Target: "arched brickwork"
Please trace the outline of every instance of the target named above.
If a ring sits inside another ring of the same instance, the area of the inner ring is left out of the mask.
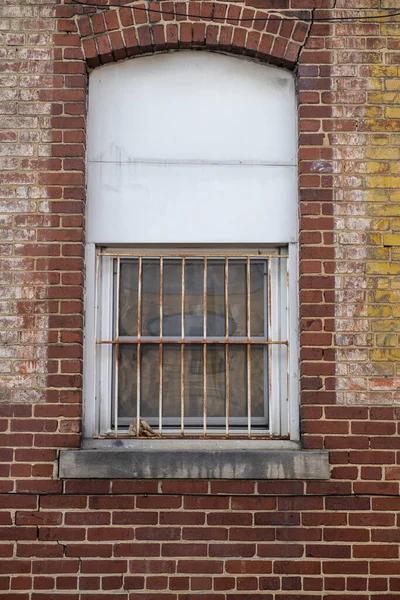
[[[187,13],[186,4],[170,3],[149,5],[157,11],[163,5],[165,12],[153,13],[136,8],[124,7],[104,11],[91,15],[83,15],[78,22],[85,60],[90,68],[129,57],[177,49],[204,49],[248,55],[281,66],[294,69],[301,49],[307,37],[309,26],[307,22],[295,20],[285,20],[279,14],[259,11],[235,5],[217,4],[208,2],[196,3],[196,9],[190,8],[189,17],[183,16]],[[202,15],[202,20],[198,17],[191,15]]]

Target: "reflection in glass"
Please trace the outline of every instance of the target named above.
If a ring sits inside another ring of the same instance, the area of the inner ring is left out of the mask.
[[[181,336],[182,324],[181,314],[182,306],[182,263],[181,259],[164,259],[163,264],[163,336]]]
[[[251,318],[250,325],[250,336],[263,336],[267,335],[266,328],[265,309],[266,311],[266,299],[264,295],[264,281],[266,284],[267,270],[266,261],[256,259],[250,261],[250,282],[251,280],[250,309]]]
[[[220,337],[225,336],[225,276],[224,278],[225,263],[225,259],[207,259],[207,336],[212,337]]]
[[[138,259],[133,259],[129,260],[121,260],[120,267],[120,276],[119,321],[119,331],[121,336],[137,336],[138,316]]]
[[[207,416],[214,417],[223,417],[225,413],[226,380],[225,373],[225,348],[223,345],[219,346],[215,345],[208,345],[207,352]]]
[[[204,312],[204,259],[196,259],[188,258],[185,262],[185,337],[190,336],[198,336],[203,337],[204,333],[204,320],[203,316]]]
[[[181,345],[163,345],[163,417],[179,417],[181,413]]]
[[[203,393],[204,389],[203,368],[203,345],[185,345],[185,417],[201,417],[203,414]]]
[[[228,265],[228,299],[229,317],[236,323],[234,328],[230,327],[229,335],[239,336],[243,337],[247,335],[246,322],[247,311],[246,292],[246,259],[230,259]]]
[[[120,345],[118,359],[118,416],[121,418],[132,417],[136,416],[137,396],[137,345]]]
[[[268,348],[253,345],[251,348],[251,413],[252,417],[261,417],[265,416],[266,423],[268,419],[267,414],[267,408],[265,400],[265,391],[264,387],[266,379],[267,357]]]
[[[145,336],[154,335],[159,335],[154,330],[154,319],[159,318],[160,284],[160,274],[159,259],[143,258],[142,263],[142,300],[141,323],[141,334]]]

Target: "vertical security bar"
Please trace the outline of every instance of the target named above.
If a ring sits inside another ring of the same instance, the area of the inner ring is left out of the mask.
[[[136,420],[136,436],[139,437],[140,435],[140,404],[141,382],[140,378],[141,374],[141,346],[140,342],[141,338],[141,323],[142,301],[142,258],[143,257],[139,256],[138,275],[138,321],[137,334],[138,338],[137,351],[137,400],[136,413],[137,411]]]
[[[95,311],[94,316],[94,339],[95,341],[93,349],[93,390],[95,390],[95,413],[96,429],[98,428],[102,418],[97,419],[97,415],[100,415],[102,409],[101,404],[99,401],[99,396],[97,384],[98,365],[97,364],[97,342],[99,338],[98,331],[98,315],[99,309],[98,302],[100,279],[99,280],[100,268],[100,257],[96,251],[95,260],[95,273],[94,304]]]
[[[160,328],[159,363],[159,435],[162,436],[162,432],[163,394],[163,258],[161,255],[160,260],[160,323]]]
[[[250,268],[250,257],[247,257],[246,264],[246,284],[247,316],[247,414],[247,423],[248,437],[251,438],[251,350],[250,339],[251,333],[250,310],[250,295],[251,291]]]
[[[205,343],[203,345],[203,434],[205,438],[207,435],[207,344]],[[207,258],[205,255],[203,258],[203,338],[204,342],[206,341],[207,333]]]
[[[185,390],[185,347],[184,340],[185,332],[184,334],[185,316],[185,257],[182,257],[182,291],[181,314],[181,436],[184,437],[184,412]]]
[[[225,292],[225,357],[225,401],[226,423],[226,437],[229,437],[229,343],[228,345],[229,337],[229,309],[228,286],[228,257],[225,257],[225,270],[224,274]]]
[[[115,338],[116,342],[115,347],[115,368],[114,391],[114,427],[115,435],[119,434],[118,433],[118,401],[119,365],[119,321],[120,299],[120,256],[117,257],[116,280],[116,311],[115,334]]]

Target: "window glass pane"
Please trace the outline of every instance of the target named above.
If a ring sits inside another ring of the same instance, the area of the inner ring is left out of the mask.
[[[207,337],[225,337],[225,287],[224,283],[225,259],[207,259]]]
[[[225,413],[226,383],[225,370],[225,345],[207,345],[207,416],[214,417],[223,417]]]
[[[137,382],[137,346],[134,344],[119,345],[118,364],[118,418],[136,417]]]
[[[137,336],[138,316],[138,259],[131,259],[129,260],[121,260],[120,267],[120,295],[119,318],[119,331],[121,336]]]
[[[268,348],[265,346],[257,346],[253,345],[251,348],[251,411],[252,417],[265,417],[265,425],[268,421],[267,390],[265,385],[268,360],[267,359]]]
[[[246,259],[230,259],[228,265],[228,279],[229,333],[230,336],[247,336],[246,321],[247,310],[246,293]]]
[[[158,258],[143,258],[142,263],[142,295],[141,334],[144,336],[159,336],[159,324],[160,278],[160,267]]]
[[[163,264],[163,336],[181,336],[182,292],[182,263],[181,259],[164,259]]]
[[[251,290],[250,301],[250,313],[251,317],[250,326],[250,336],[266,336],[267,319],[266,319],[265,315],[267,307],[267,299],[265,294],[265,290],[267,285],[267,264],[265,260],[253,259],[250,263],[250,286]]]
[[[203,337],[204,327],[204,259],[196,259],[188,258],[185,262],[185,337],[192,336],[198,336]]]
[[[163,417],[180,417],[181,411],[181,346],[178,344],[169,346],[165,344],[163,347]]]
[[[204,389],[203,366],[203,346],[195,344],[185,345],[185,422],[187,417],[201,417],[203,414],[203,393]],[[198,424],[201,428],[201,423]]]
[[[229,417],[245,417],[247,414],[247,358],[246,354],[247,350],[245,346],[230,346],[229,351]]]
[[[159,401],[159,345],[154,344],[142,344],[140,352],[141,363],[140,378],[141,387],[140,410],[141,416],[146,420],[151,417],[158,417],[159,413],[158,409]]]

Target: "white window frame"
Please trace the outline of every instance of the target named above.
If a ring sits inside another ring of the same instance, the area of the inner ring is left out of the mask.
[[[135,440],[124,431],[118,431],[111,429],[112,366],[113,354],[112,345],[95,343],[100,339],[112,339],[113,273],[111,258],[109,268],[100,273],[100,261],[96,258],[99,248],[94,244],[88,244],[86,252],[85,334],[84,412],[84,437],[87,445],[103,447],[110,440],[117,437],[123,444],[130,444]],[[271,379],[273,393],[270,401],[269,432],[262,435],[262,441],[268,446],[291,447],[299,443],[299,404],[297,290],[297,244],[288,244],[287,249],[287,271],[281,270],[280,284],[272,287],[273,293],[269,339],[283,338],[288,332],[288,361],[279,359],[278,354],[282,355],[282,347],[271,345],[269,349],[269,362],[273,368]],[[281,295],[287,296],[287,313],[274,311],[273,306],[282,306]],[[140,253],[139,249],[125,248],[119,250],[122,253]],[[224,254],[240,254],[240,250],[224,250]],[[276,269],[277,259],[270,261],[272,271]],[[118,249],[108,248],[110,254],[119,254]],[[278,276],[271,271],[272,282]],[[163,253],[154,249],[155,256]],[[273,250],[264,250],[273,254]]]

